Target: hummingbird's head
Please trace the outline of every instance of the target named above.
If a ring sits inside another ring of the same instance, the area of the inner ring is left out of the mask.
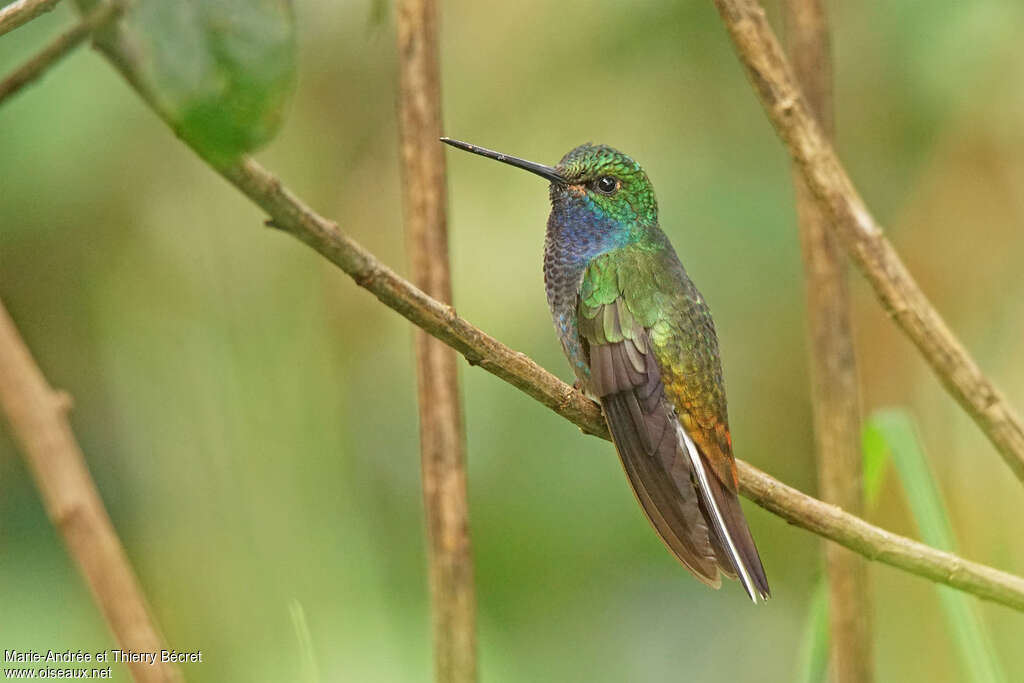
[[[591,212],[604,222],[611,221],[622,226],[654,226],[657,222],[657,204],[652,186],[642,167],[628,156],[608,146],[588,143],[575,148],[565,155],[556,167],[546,166],[448,138],[440,138],[446,144],[529,171],[550,181],[550,196],[554,211],[567,211],[578,215],[579,210],[584,209]]]
[[[641,166],[629,156],[609,146],[586,143],[568,152],[555,168],[562,182],[552,182],[550,195],[553,206],[582,204],[601,217],[608,217],[621,224],[654,225],[657,221],[657,204],[652,184]]]

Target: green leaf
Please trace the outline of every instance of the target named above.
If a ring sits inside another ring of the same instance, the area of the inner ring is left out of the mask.
[[[862,470],[863,492],[866,510],[870,511],[875,508],[889,463],[889,448],[881,434],[874,430],[865,429],[862,438]]]
[[[179,135],[207,158],[221,165],[267,142],[276,133],[292,89],[295,70],[295,41],[293,17],[290,0],[136,0],[123,18],[117,38],[123,54],[132,55],[132,70]],[[81,6],[93,6],[93,0],[78,0]]]
[[[886,452],[896,467],[910,507],[924,542],[934,547],[956,553],[956,542],[937,483],[921,446],[913,422],[903,410],[892,409],[877,412],[867,420],[864,433],[864,451],[866,459],[869,453]],[[947,586],[935,585],[952,634],[956,651],[967,680],[989,683],[1004,683],[1007,679],[996,656],[994,648],[974,605],[966,595]],[[874,455],[873,462],[881,458],[884,466],[885,456]]]

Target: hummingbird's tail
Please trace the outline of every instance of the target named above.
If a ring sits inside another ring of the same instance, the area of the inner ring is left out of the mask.
[[[681,447],[689,456],[701,502],[701,507],[712,531],[710,537],[713,548],[723,571],[739,580],[753,602],[770,599],[770,590],[764,569],[736,493],[727,489],[714,473],[710,473],[696,445],[677,421],[676,428]]]

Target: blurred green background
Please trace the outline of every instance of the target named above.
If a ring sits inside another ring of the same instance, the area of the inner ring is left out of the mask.
[[[185,148],[98,56],[84,49],[0,109],[0,294],[52,383],[74,394],[73,426],[171,647],[203,650],[205,663],[184,666],[190,682],[300,680],[301,652],[288,604],[303,606],[323,681],[428,681],[432,678],[410,326],[297,240],[260,227],[264,216]],[[663,225],[715,313],[723,351],[737,455],[809,493],[815,490],[801,267],[787,158],[755,100],[710,2],[475,3],[444,2],[442,57],[447,134],[546,163],[587,139],[613,144],[641,161],[658,189]],[[775,597],[754,609],[734,582],[716,594],[695,582],[662,548],[632,497],[610,445],[592,438],[489,374],[463,365],[483,681],[783,681],[792,678],[812,589],[821,571],[821,540],[746,505]],[[1024,126],[1024,6],[1018,0],[895,2],[834,5],[839,150],[854,179],[923,288],[1014,405],[1024,408]],[[299,75],[283,131],[259,157],[303,198],[401,273],[405,268],[398,173],[393,12],[383,3],[298,0]],[[853,274],[855,324],[865,413],[882,405],[905,405],[919,423],[965,557],[1024,574],[1024,490]],[[568,379],[546,309],[539,263],[548,202],[542,181],[466,154],[449,154],[450,219],[456,305],[465,318]],[[103,648],[114,644],[46,516],[8,432],[0,431],[0,634],[2,648]],[[870,566],[878,681],[963,681],[932,584],[881,565]],[[984,603],[979,607],[1009,678],[1024,681],[1024,617]],[[6,72],[73,19],[67,5],[0,40],[0,67]],[[896,478],[889,475],[872,521],[899,534],[917,535]]]

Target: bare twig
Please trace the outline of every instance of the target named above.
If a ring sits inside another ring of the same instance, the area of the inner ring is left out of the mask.
[[[834,234],[797,168],[793,168],[797,212],[803,251],[810,341],[811,371],[819,487],[821,499],[857,516],[863,515],[862,475],[861,471],[858,382],[850,321],[845,258]],[[870,603],[865,562],[855,554],[837,544],[825,544],[828,589],[829,647],[834,680],[838,683],[869,683],[872,679],[871,635],[869,625]],[[807,99],[826,135],[833,136],[832,72],[829,33],[824,0],[787,0],[784,6],[787,42],[793,65]]]
[[[999,603],[1024,612],[1024,578],[973,562],[879,528],[834,506],[815,499],[774,479],[747,463],[739,461],[740,485],[744,496],[795,525],[834,541],[866,557],[974,595],[983,599]]]
[[[52,10],[60,0],[17,0],[0,9],[0,36],[17,28],[43,14]]]
[[[42,50],[13,71],[0,82],[0,103],[27,84],[38,78],[48,69],[81,43],[94,31],[119,15],[123,9],[122,3],[117,0],[112,0],[98,5],[83,17],[78,24],[60,35]]]
[[[125,650],[153,652],[166,648],[159,630],[149,612],[145,598],[103,504],[65,415],[70,407],[69,396],[49,386],[5,309],[0,302],[0,405],[9,422],[42,497],[47,513],[79,567],[119,646]],[[184,680],[178,668],[172,664],[158,661],[154,664],[139,662],[129,664],[133,679],[140,683],[176,683]]]
[[[398,275],[339,229],[337,224],[319,215],[281,184],[280,180],[249,157],[243,157],[237,164],[213,168],[268,214],[276,227],[296,237],[347,273],[357,284],[374,294],[380,301],[463,355],[471,365],[477,365],[507,382],[580,427],[581,431],[609,440],[607,427],[598,405],[535,363],[525,354],[514,351],[457,315],[453,308],[430,297]],[[744,462],[738,461],[742,494],[758,504],[790,522],[843,545],[864,556],[1024,612],[1024,579],[932,548],[881,529],[828,504],[797,491]],[[129,57],[113,42],[99,44],[116,68],[158,114],[162,114],[152,94],[146,90]]]
[[[458,380],[457,357],[453,349],[419,329],[415,334],[423,489],[428,536],[435,668],[435,680],[445,683],[471,683],[476,680],[475,594],[469,524],[465,446]],[[412,280],[427,294],[442,302],[452,301],[446,219],[445,156],[437,141],[441,134],[440,78],[437,9],[433,0],[402,0],[398,6],[399,103],[406,237],[412,264]]]
[[[922,353],[948,391],[973,418],[1017,476],[1024,482],[1024,426],[1002,394],[986,377],[920,289],[860,197],[801,94],[790,67],[760,5],[754,0],[714,0],[765,110],[803,176],[848,252],[874,289],[883,306]]]

